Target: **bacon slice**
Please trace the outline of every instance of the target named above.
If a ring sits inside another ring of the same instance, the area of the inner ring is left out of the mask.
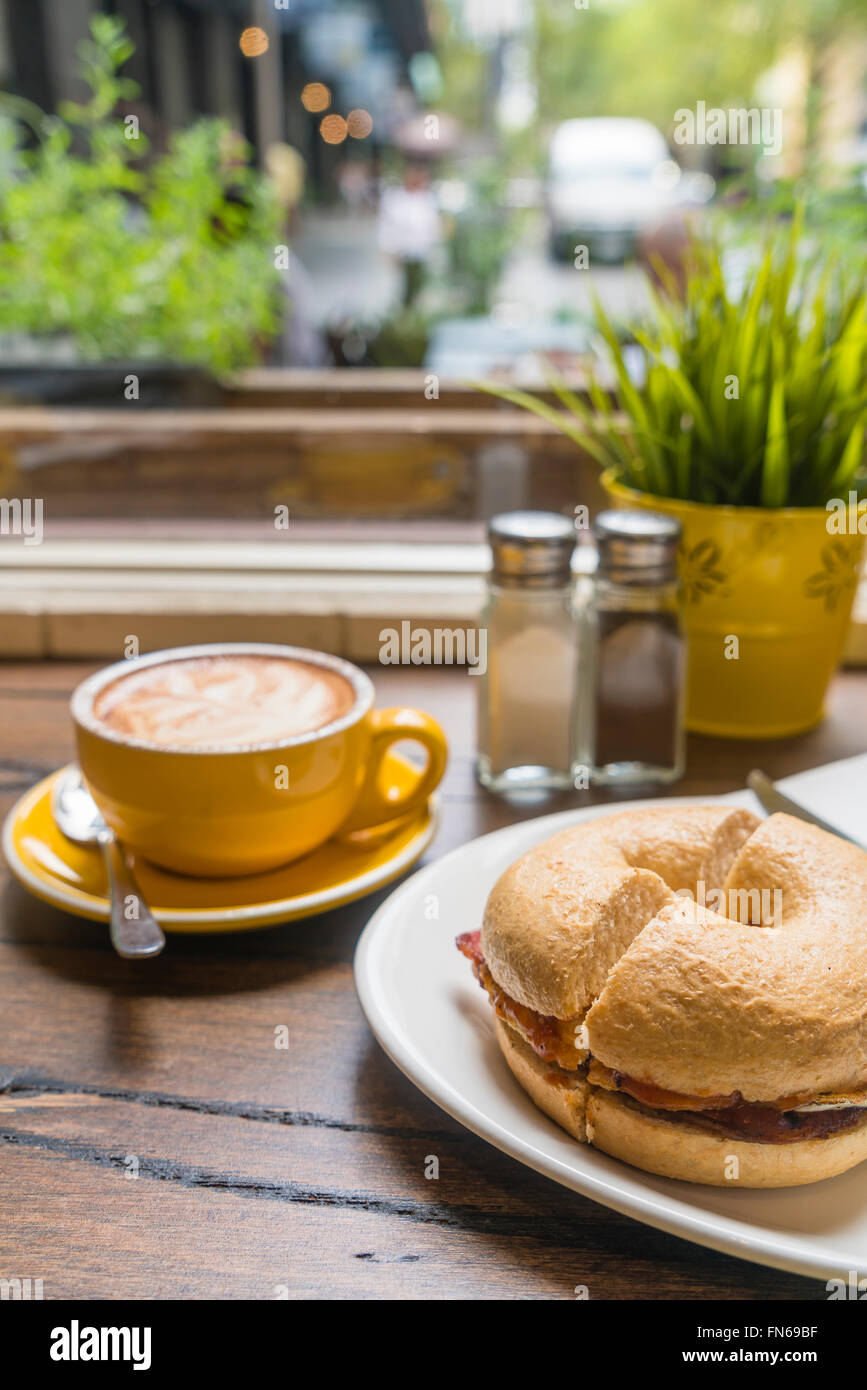
[[[726,1096],[715,1095],[706,1097],[681,1095],[610,1069],[593,1057],[590,1062],[588,1077],[589,1082],[606,1090],[623,1091],[648,1108],[678,1111],[696,1111],[706,1109],[721,1109],[737,1105],[743,1101],[738,1091]]]
[[[456,941],[458,948],[472,964],[474,973],[479,983],[488,994],[497,1015],[517,1032],[543,1060],[557,1065],[567,1071],[576,1071],[582,1066],[587,1052],[578,1040],[581,1018],[563,1020],[539,1013],[521,1004],[506,993],[495,981],[485,961],[480,942],[479,930],[460,935]]]
[[[484,964],[484,958],[481,948],[481,930],[463,933],[456,938],[456,945],[460,952],[476,967]]]
[[[757,1105],[756,1101],[748,1103],[738,1091],[723,1095],[686,1095],[666,1090],[650,1083],[609,1068],[595,1058],[591,1058],[588,1071],[588,1082],[603,1089],[624,1092],[648,1108],[675,1111],[729,1110],[736,1107]],[[848,1096],[815,1097],[808,1094],[797,1094],[762,1103],[776,1112],[786,1112],[798,1110],[831,1109],[842,1111],[849,1108],[864,1108],[865,1100],[864,1093],[853,1093]],[[839,1102],[832,1106],[822,1105],[825,1099]]]
[[[683,1124],[708,1131],[729,1139],[754,1143],[777,1144],[798,1142],[818,1138],[824,1138],[854,1128],[867,1121],[867,1113],[863,1108],[853,1107],[830,1111],[805,1112],[796,1110],[782,1111],[773,1106],[748,1103],[742,1103],[718,1110],[683,1111],[661,1111],[639,1106],[659,1119],[675,1124]]]
[[[785,1143],[828,1136],[857,1126],[867,1115],[863,1107],[842,1105],[833,1110],[808,1110],[795,1108],[804,1102],[802,1097],[788,1097],[772,1104],[745,1102],[738,1091],[726,1096],[684,1096],[611,1070],[592,1058],[588,1070],[588,1082],[603,1089],[621,1092],[637,1103],[641,1109],[669,1122],[686,1124],[736,1140],[761,1143]]]

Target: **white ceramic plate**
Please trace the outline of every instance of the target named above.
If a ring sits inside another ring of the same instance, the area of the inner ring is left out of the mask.
[[[833,1180],[805,1187],[765,1191],[725,1190],[675,1182],[643,1173],[575,1141],[537,1110],[507,1069],[493,1036],[487,1000],[453,941],[460,932],[477,929],[488,892],[499,874],[521,853],[569,823],[638,804],[633,802],[544,817],[500,830],[464,846],[418,872],[396,890],[374,915],[360,940],[355,961],[356,986],[370,1026],[388,1055],[426,1095],[476,1134],[547,1177],[649,1225],[742,1258],[824,1279],[867,1271],[867,1163]],[[847,832],[867,841],[867,756],[801,774],[782,784],[789,794]],[[725,797],[683,798],[681,804],[723,801],[755,806],[749,793]]]

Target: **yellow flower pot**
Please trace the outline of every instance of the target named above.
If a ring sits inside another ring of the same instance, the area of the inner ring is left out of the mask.
[[[769,509],[699,504],[645,494],[622,485],[609,470],[601,479],[612,506],[653,510],[676,518],[684,528],[680,557],[689,645],[687,727],[697,733],[740,738],[776,738],[801,733],[821,721],[825,694],[842,652],[866,540],[857,534],[834,535],[829,529],[829,513],[823,508]]]

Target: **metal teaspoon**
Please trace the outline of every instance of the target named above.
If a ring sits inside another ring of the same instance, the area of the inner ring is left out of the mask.
[[[125,959],[140,959],[158,955],[166,944],[163,932],[147,905],[139,888],[124,848],[107,825],[83,781],[81,773],[77,766],[71,765],[62,772],[54,786],[51,800],[54,819],[62,833],[74,842],[81,844],[98,844],[103,852],[108,872],[110,895],[110,935],[116,953]],[[137,901],[138,914],[130,920],[125,914],[125,905],[131,898]]]

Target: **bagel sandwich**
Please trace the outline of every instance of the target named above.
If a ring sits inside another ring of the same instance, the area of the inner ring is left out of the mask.
[[[481,929],[457,940],[491,1002],[498,1045],[515,1077],[539,1107],[579,1141],[654,1174],[717,1186],[774,1187],[804,1184],[841,1173],[867,1157],[867,855],[855,845],[784,814],[761,821],[745,809],[715,806],[677,806],[621,812],[583,822],[536,846],[504,871],[488,898]],[[762,905],[773,899],[781,908],[771,925]]]

